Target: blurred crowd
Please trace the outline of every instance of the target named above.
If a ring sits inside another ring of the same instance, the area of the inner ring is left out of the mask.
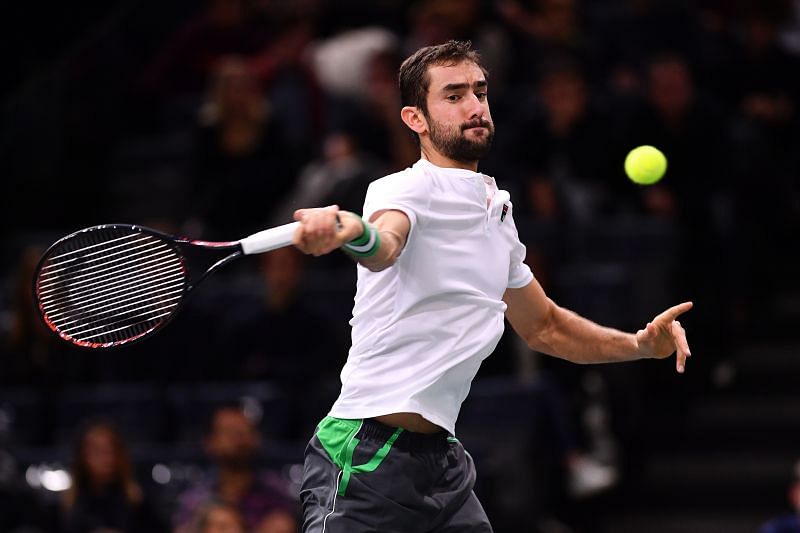
[[[3,292],[0,301],[0,449],[63,448],[67,436],[79,440],[56,518],[37,523],[36,504],[11,504],[0,512],[0,530],[25,526],[64,531],[296,532],[296,494],[280,460],[272,477],[255,476],[252,461],[264,444],[241,409],[218,407],[201,441],[211,477],[192,478],[194,486],[153,503],[136,479],[122,429],[107,421],[68,425],[61,408],[65,391],[111,383],[147,383],[159,390],[155,410],[167,409],[170,386],[210,383],[266,383],[276,388],[282,417],[271,438],[299,443],[308,437],[337,390],[338,371],[346,356],[355,272],[343,254],[311,260],[288,248],[233,265],[196,292],[179,318],[153,340],[105,355],[62,347],[35,317],[30,286],[31,274],[45,246],[67,232],[98,223],[126,221],[205,240],[233,240],[289,220],[295,208],[334,204],[359,213],[369,181],[413,164],[420,152],[399,117],[398,66],[416,48],[453,39],[470,39],[489,69],[489,98],[497,133],[493,152],[479,167],[512,193],[517,223],[534,273],[554,300],[602,323],[634,330],[664,305],[692,298],[697,306],[686,321],[694,353],[722,353],[744,335],[757,335],[773,321],[774,294],[799,288],[783,244],[800,228],[800,110],[800,3],[789,0],[497,0],[208,0],[159,6],[132,2],[110,3],[108,19],[31,81],[8,91],[3,109]],[[537,356],[508,335],[478,376],[528,384],[541,446],[548,446],[569,501],[608,487],[635,470],[643,452],[642,413],[650,408],[679,415],[712,363],[700,361],[678,399],[667,406],[644,391],[676,388],[663,364],[587,371]],[[633,185],[622,172],[625,153],[643,143],[659,147],[670,161],[665,179],[650,188]],[[163,428],[137,443],[179,446],[183,419],[160,412]],[[564,502],[549,494],[538,501],[545,517]],[[30,398],[31,416],[23,419],[16,397]],[[10,486],[15,478],[0,467],[0,487]]]

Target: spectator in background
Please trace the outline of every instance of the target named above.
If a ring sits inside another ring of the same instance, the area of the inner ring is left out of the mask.
[[[701,0],[692,3],[692,7],[685,3],[656,0],[623,0],[614,2],[612,7],[606,2],[584,2],[589,13],[587,23],[594,28],[591,55],[593,76],[609,81],[618,90],[634,90],[642,86],[641,72],[648,59],[666,48],[684,56],[701,53],[697,16],[693,16],[693,9],[703,9],[711,16],[709,6],[714,0]],[[717,16],[718,11],[712,13]]]
[[[445,42],[449,40],[458,40],[473,39],[477,20],[481,15],[480,2],[473,0],[420,0],[411,4],[408,11],[410,25],[408,38],[404,46],[403,54],[409,50],[414,50],[420,47]]]
[[[57,529],[58,520],[57,511],[53,506],[44,504],[38,494],[26,483],[21,478],[17,463],[11,454],[10,455],[3,445],[0,449],[0,531],[7,533],[48,533]],[[0,431],[0,441],[4,441],[4,436]]]
[[[234,379],[275,379],[289,388],[316,378],[325,371],[334,373],[335,362],[331,356],[332,335],[325,325],[326,316],[315,310],[303,300],[301,290],[306,271],[305,257],[293,248],[285,247],[259,256],[259,274],[258,285],[246,291],[251,294],[234,297],[224,307],[228,310],[219,327],[220,349],[232,354],[225,364],[234,368]],[[315,329],[314,335],[307,335],[309,325]]]
[[[424,46],[440,44],[449,40],[469,40],[474,43],[476,49],[480,49],[483,63],[492,74],[492,92],[496,105],[500,101],[499,97],[504,90],[509,68],[512,63],[511,56],[513,51],[506,32],[494,19],[490,3],[473,0],[419,0],[408,3],[408,29],[398,53],[405,56]]]
[[[142,78],[143,88],[167,107],[187,98],[196,104],[202,95],[206,82],[223,59],[231,55],[245,55],[257,53],[266,43],[268,34],[254,24],[245,0],[206,0],[204,8],[181,27],[166,43],[145,69]]]
[[[271,2],[240,0],[207,0],[205,9],[187,22],[168,42],[144,70],[140,84],[145,97],[153,101],[161,114],[161,128],[179,129],[188,125],[202,101],[207,82],[217,71],[220,64],[232,56],[239,57],[249,65],[253,75],[268,98],[274,102],[274,113],[285,125],[284,140],[296,150],[310,147],[318,138],[322,114],[320,92],[315,78],[304,59],[305,49],[315,36],[316,9],[314,0],[298,2]]]
[[[797,263],[786,256],[784,247],[788,239],[793,239],[800,227],[800,195],[797,177],[797,147],[800,142],[800,58],[786,50],[779,41],[779,29],[788,19],[788,2],[745,3],[739,22],[738,45],[726,76],[720,76],[722,95],[731,99],[731,107],[735,112],[732,131],[735,142],[731,153],[735,197],[738,246],[746,250],[735,276],[751,280],[736,297],[742,300],[737,302],[739,327],[758,328],[761,313],[752,311],[765,305],[763,298],[786,291],[788,284],[794,286]],[[784,264],[788,266],[785,272],[775,272],[774,264]],[[766,175],[769,181],[768,187],[758,185]]]
[[[71,350],[53,334],[39,317],[36,309],[31,286],[36,266],[45,249],[38,245],[30,245],[23,249],[18,259],[15,271],[9,280],[11,306],[8,310],[8,318],[0,324],[3,329],[0,341],[0,385],[23,385],[36,391],[38,398],[37,416],[31,417],[26,421],[30,432],[31,444],[50,445],[54,440],[60,392],[64,383],[74,379],[85,372],[83,353]]]
[[[602,451],[591,450],[591,445],[581,445],[581,440],[592,440],[591,436],[581,439],[577,421],[558,381],[551,373],[545,370],[539,374],[533,385],[534,401],[530,407],[536,414],[537,426],[534,431],[534,462],[541,471],[559,476],[563,475],[564,488],[572,498],[583,499],[596,495],[613,487],[618,479],[618,473],[611,457],[596,458],[593,453],[602,455]],[[554,492],[552,486],[549,491]]]
[[[209,504],[200,509],[189,532],[190,533],[297,533],[296,521],[284,514],[273,513],[257,524],[254,528],[250,528],[237,508],[229,504],[217,501]]]
[[[283,137],[286,143],[304,159],[312,155],[321,134],[324,113],[322,91],[318,79],[309,61],[309,49],[315,38],[318,14],[317,0],[305,0],[290,2],[254,2],[255,15],[271,37],[269,43],[256,53],[247,58],[250,66],[271,105],[274,118],[283,125]]]
[[[43,381],[52,383],[62,371],[66,372],[68,368],[62,368],[64,359],[63,346],[38,317],[31,291],[31,284],[36,266],[45,249],[40,246],[31,245],[25,248],[20,255],[13,280],[12,307],[9,324],[2,340],[2,365],[4,370],[0,376],[3,384],[37,383]]]
[[[243,517],[240,513],[234,506],[220,502],[214,502],[203,507],[199,510],[192,526],[187,533],[248,533],[249,531]]]
[[[399,67],[399,59],[392,50],[371,54],[366,63],[363,97],[358,99],[359,108],[356,112],[355,123],[348,129],[355,134],[358,144],[365,152],[374,156],[386,163],[388,171],[399,171],[413,164],[417,158],[417,147],[412,137],[408,133],[397,112],[400,102],[399,88],[396,81],[396,73]],[[361,206],[355,211],[361,211]]]
[[[768,2],[747,5],[740,21],[740,41],[736,56],[739,59],[725,78],[742,113],[751,119],[774,127],[778,127],[791,123],[797,113],[798,95],[800,91],[800,59],[786,50],[779,41],[779,31],[789,16],[789,4],[785,2]]]
[[[800,533],[800,461],[795,464],[791,483],[788,492],[788,501],[792,509],[791,513],[771,519],[759,528],[759,533]]]
[[[341,33],[319,44],[314,50],[314,64],[328,100],[327,128],[329,132],[347,131],[363,152],[383,162],[386,167],[399,171],[415,161],[416,146],[396,112],[400,97],[395,75],[400,62],[397,56],[398,38],[387,30],[380,28],[367,28]]]
[[[195,139],[193,173],[197,188],[194,201],[194,211],[210,238],[222,240],[238,238],[263,228],[269,219],[272,210],[293,185],[298,163],[285,139],[281,125],[277,123],[250,66],[241,58],[228,58],[219,65],[210,81],[209,94],[200,114],[201,122]]]
[[[296,520],[292,517],[286,514],[281,514],[273,513],[262,520],[253,531],[253,533],[297,533],[298,530]]]
[[[344,360],[331,354],[345,354],[350,333],[343,328],[335,329],[330,325],[329,317],[333,312],[319,299],[310,302],[303,292],[303,282],[307,280],[306,258],[293,247],[286,247],[259,256],[259,277],[255,286],[248,286],[245,294],[235,295],[223,307],[227,310],[218,327],[218,353],[229,353],[224,365],[228,370],[219,369],[218,375],[230,371],[233,379],[254,380],[272,380],[286,395],[285,405],[289,414],[287,427],[275,428],[285,439],[299,437],[313,430],[339,385],[338,375]],[[343,262],[343,266],[353,268],[351,263]],[[323,283],[329,284],[331,277],[327,276]]]
[[[543,64],[539,81],[536,86],[539,107],[519,125],[520,137],[517,144],[526,148],[518,151],[526,181],[520,187],[528,212],[545,219],[574,220],[586,222],[608,212],[611,199],[609,189],[615,185],[615,157],[619,155],[615,147],[614,134],[608,131],[608,121],[590,99],[588,84],[578,61],[573,56],[555,56]]]
[[[511,83],[525,85],[537,82],[537,75],[541,73],[542,60],[552,56],[569,55],[577,59],[584,68],[590,65],[587,55],[591,48],[588,35],[579,12],[580,5],[579,0],[504,0],[497,3],[497,13],[508,29],[511,37],[513,53],[516,59],[512,64],[526,66],[509,73]]]
[[[173,524],[178,533],[188,533],[192,531],[193,520],[205,505],[218,501],[226,503],[240,512],[248,528],[259,533],[284,533],[287,522],[295,527],[289,531],[296,532],[296,506],[278,483],[258,472],[254,464],[256,455],[261,443],[260,433],[240,409],[232,407],[221,407],[214,412],[209,433],[205,441],[205,449],[215,468],[210,477],[187,490],[179,496],[177,508],[173,518]]]
[[[719,178],[724,172],[724,153],[726,145],[723,126],[714,103],[704,100],[697,87],[689,63],[681,56],[667,51],[651,57],[646,66],[644,99],[633,114],[625,146],[631,148],[641,144],[650,144],[658,147],[669,157],[669,177],[654,186],[640,189],[645,211],[652,214],[705,227],[708,223],[709,198],[718,193],[723,183]]]
[[[520,111],[509,119],[516,126],[511,153],[516,166],[517,182],[512,185],[519,200],[516,205],[536,223],[537,243],[528,250],[528,259],[536,269],[538,278],[548,283],[550,274],[558,270],[557,265],[566,258],[562,229],[557,229],[556,224],[587,224],[625,205],[625,195],[619,192],[625,181],[617,179],[615,156],[620,158],[614,133],[600,109],[590,100],[588,84],[578,61],[571,56],[556,56],[543,64],[539,82],[535,85],[534,106],[520,106]]]
[[[135,479],[132,465],[123,438],[113,426],[104,422],[95,422],[89,424],[81,433],[73,462],[72,485],[64,494],[62,529],[63,533],[117,532],[122,533],[156,533],[167,530],[148,502],[142,489]]]
[[[359,213],[362,209],[367,187],[372,180],[386,172],[386,165],[371,154],[363,150],[358,141],[355,133],[347,130],[332,131],[324,139],[320,156],[307,164],[302,170],[294,188],[286,197],[286,201],[275,213],[275,224],[285,223],[292,218],[293,212],[298,206],[307,205],[322,206],[336,204],[342,209]]]

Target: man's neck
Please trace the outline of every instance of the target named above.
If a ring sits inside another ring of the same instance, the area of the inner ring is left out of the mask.
[[[478,161],[471,162],[457,161],[445,156],[436,150],[423,146],[421,149],[421,157],[438,167],[445,168],[455,168],[469,170],[474,172],[478,172]]]

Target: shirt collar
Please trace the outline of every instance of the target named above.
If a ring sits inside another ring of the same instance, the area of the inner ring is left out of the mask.
[[[494,183],[494,179],[481,173],[465,169],[446,167],[441,167],[432,163],[426,159],[422,158],[414,164],[414,167],[422,168],[426,167],[453,177],[458,177],[468,179],[478,179],[483,183],[487,177]]]

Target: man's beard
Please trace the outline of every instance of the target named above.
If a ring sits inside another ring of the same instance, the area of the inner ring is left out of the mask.
[[[460,125],[456,131],[440,123],[428,118],[430,139],[435,149],[452,160],[460,162],[477,162],[489,153],[494,135],[494,125],[486,119],[477,119]],[[464,133],[468,129],[479,126],[486,128],[488,132],[486,136],[473,139],[468,138]]]

